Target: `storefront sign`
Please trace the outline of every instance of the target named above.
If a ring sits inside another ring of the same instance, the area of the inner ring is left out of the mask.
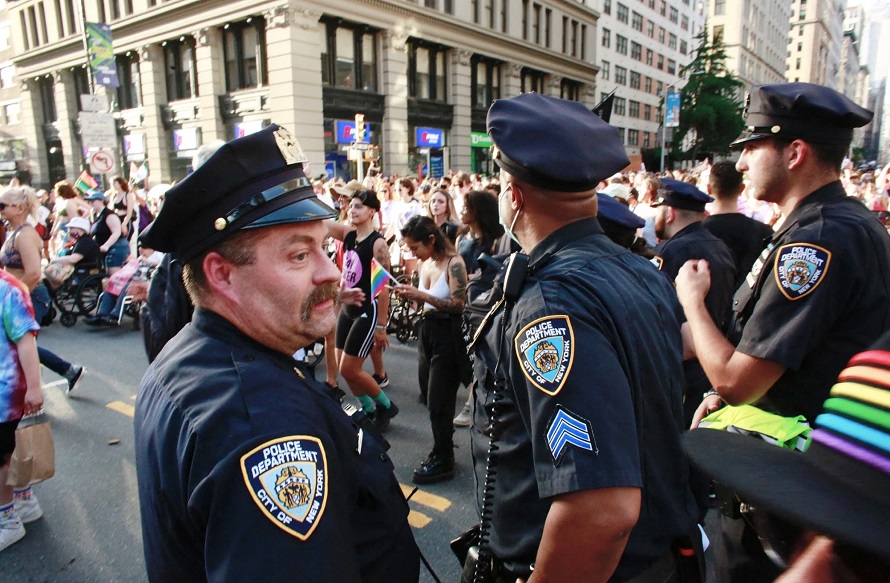
[[[488,134],[483,132],[471,132],[471,147],[478,148],[488,148],[492,146],[493,142]]]
[[[356,125],[354,121],[337,120],[336,123],[337,142],[343,144],[348,144],[356,141]],[[369,132],[366,131],[362,143],[370,143]]]
[[[441,148],[444,144],[444,131],[441,129],[425,127],[418,127],[416,130],[416,145],[420,148],[424,147],[437,148]]]
[[[234,126],[234,135],[235,139],[247,136],[262,130],[264,126],[264,122],[260,119],[255,121],[251,121],[236,123]]]
[[[183,128],[185,129],[174,130],[173,134],[174,140],[174,150],[177,152],[182,152],[194,150],[198,148],[200,144],[200,128]]]
[[[133,133],[123,136],[124,152],[126,157],[137,156],[144,156],[145,152],[145,135],[142,133]]]

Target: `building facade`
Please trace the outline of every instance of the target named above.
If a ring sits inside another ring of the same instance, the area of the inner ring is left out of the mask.
[[[772,0],[710,0],[708,16],[708,34],[710,39],[722,38],[727,56],[726,65],[745,85],[745,91],[753,85],[785,82],[786,56],[785,52],[788,40],[791,3]]]
[[[694,37],[702,30],[705,21],[706,3],[699,0],[598,0],[600,16],[598,21],[597,64],[600,70],[597,86],[598,98],[602,99],[615,90],[615,98],[610,122],[619,128],[624,138],[628,154],[634,166],[638,168],[643,150],[660,146],[662,137],[662,98],[665,92],[683,86],[678,72],[690,62],[695,48]]]
[[[336,0],[332,1],[156,0],[85,0],[85,22],[110,24],[120,88],[98,86],[96,93],[105,95],[117,122],[116,148],[122,165],[147,163],[152,184],[185,177],[192,152],[202,144],[243,136],[273,122],[288,128],[299,140],[310,161],[312,175],[354,176],[356,163],[347,159],[347,145],[355,140],[355,115],[364,115],[370,152],[378,152],[383,173],[416,174],[418,170],[438,175],[451,168],[493,172],[485,129],[486,112],[491,100],[533,90],[595,105],[595,45],[597,12],[583,2],[556,0],[541,2],[502,0]],[[23,90],[20,116],[26,129],[28,156],[36,185],[80,174],[87,145],[82,143],[80,95],[90,93],[77,0],[22,0],[9,5],[17,71]]]
[[[841,51],[844,37],[843,27],[845,0],[792,0],[791,29],[787,44],[786,79],[793,82],[810,82],[837,89],[840,72]]]
[[[21,110],[21,91],[13,61],[12,28],[4,1],[0,5],[0,184],[7,184],[11,178],[27,172],[27,159]],[[21,177],[27,178],[27,174]]]

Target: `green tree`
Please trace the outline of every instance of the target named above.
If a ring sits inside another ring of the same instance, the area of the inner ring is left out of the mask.
[[[744,127],[743,104],[740,94],[744,84],[725,67],[726,54],[722,38],[718,36],[710,43],[704,30],[695,37],[699,44],[693,52],[693,60],[680,70],[680,76],[688,80],[682,91],[679,127],[674,130],[672,150],[675,159],[698,159],[701,154],[709,154],[725,156],[729,154],[729,145],[740,133]],[[695,139],[687,150],[682,150],[683,139],[691,132]]]

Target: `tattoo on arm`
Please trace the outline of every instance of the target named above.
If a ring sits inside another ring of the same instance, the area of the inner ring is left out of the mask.
[[[460,314],[464,311],[466,300],[467,277],[465,269],[462,262],[452,260],[448,267],[451,292],[451,296],[446,299],[436,298],[430,297],[430,303],[440,310],[450,313]]]

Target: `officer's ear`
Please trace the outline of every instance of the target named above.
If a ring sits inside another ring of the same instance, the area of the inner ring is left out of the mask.
[[[523,188],[519,182],[512,180],[509,184],[512,210],[517,210],[522,208],[525,195],[523,192]]]
[[[202,266],[207,286],[212,293],[221,295],[233,299],[233,272],[235,265],[217,252],[210,252],[205,256]]]
[[[788,170],[792,170],[799,169],[804,162],[811,159],[815,159],[815,154],[810,144],[802,140],[798,139],[793,141],[784,149],[784,153],[786,160]]]
[[[674,222],[676,218],[676,212],[674,208],[668,205],[664,205],[666,210],[666,214],[665,219],[666,223],[670,224]]]

